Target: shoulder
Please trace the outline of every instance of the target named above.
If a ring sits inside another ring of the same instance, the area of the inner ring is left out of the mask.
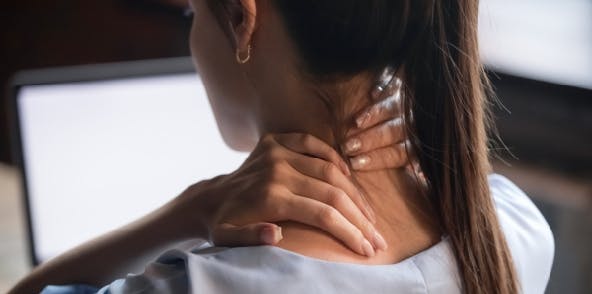
[[[107,293],[277,293],[279,288],[284,293],[428,293],[432,289],[459,289],[450,286],[456,286],[449,279],[445,270],[433,270],[429,272],[420,272],[415,260],[409,259],[393,265],[366,265],[331,262],[312,258],[272,246],[256,246],[231,248],[211,247],[187,251],[176,250],[168,251],[147,267],[143,274],[131,275],[102,289]],[[425,261],[443,262],[437,256],[445,245],[440,245],[429,251],[433,258]],[[432,278],[427,282],[423,276],[427,273],[437,273],[439,278]],[[443,293],[456,293],[460,292],[455,290]],[[442,267],[432,264],[429,268]],[[449,258],[445,253],[443,258]]]
[[[544,293],[549,278],[554,255],[554,240],[551,229],[544,217],[528,196],[510,180],[498,174],[493,174],[488,177],[491,194],[497,211],[500,224],[511,252],[514,263],[519,276],[520,282],[524,293]]]

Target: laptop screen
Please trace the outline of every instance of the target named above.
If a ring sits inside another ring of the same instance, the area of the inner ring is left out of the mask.
[[[130,222],[160,206],[176,196],[192,183],[232,171],[241,165],[247,154],[230,150],[224,143],[219,133],[203,87],[196,73],[179,73],[158,75],[118,78],[79,82],[20,86],[17,96],[17,107],[29,213],[33,260],[43,262],[89,239]]]

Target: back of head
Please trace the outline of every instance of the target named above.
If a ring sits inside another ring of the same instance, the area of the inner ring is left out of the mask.
[[[502,233],[490,195],[487,180],[489,169],[487,138],[488,118],[486,92],[487,82],[479,58],[477,34],[478,1],[467,0],[431,1],[397,0],[274,0],[276,5],[300,54],[302,70],[319,78],[346,77],[369,71],[377,73],[388,65],[394,67],[403,81],[405,94],[403,102],[408,134],[428,184],[428,195],[437,212],[444,231],[450,236],[466,293],[518,293],[518,283],[509,250]]]

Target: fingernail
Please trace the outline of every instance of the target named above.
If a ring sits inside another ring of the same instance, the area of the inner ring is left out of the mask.
[[[370,159],[368,156],[364,155],[360,156],[358,156],[351,159],[351,164],[354,170],[359,170],[364,168],[370,163]]]
[[[388,247],[388,245],[382,235],[376,231],[375,232],[373,238],[374,243],[377,248],[378,249],[382,250],[386,250]]]
[[[345,145],[345,152],[349,154],[353,153],[359,150],[360,150],[362,142],[358,139],[357,138],[353,138],[348,140]]]
[[[264,243],[270,245],[276,244],[278,242],[283,239],[281,228],[281,227],[277,226],[273,227],[268,226],[263,228],[261,234],[261,238],[263,242]]]
[[[369,257],[373,257],[375,255],[375,251],[370,243],[367,239],[364,239],[363,243],[362,244],[362,250],[365,255]]]
[[[364,113],[357,117],[356,122],[356,124],[357,128],[361,128],[365,126],[365,124],[368,120],[370,118],[371,114],[369,111],[365,111]]]

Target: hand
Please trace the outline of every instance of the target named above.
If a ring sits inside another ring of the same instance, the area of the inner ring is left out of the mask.
[[[231,174],[215,178],[209,181],[199,183],[189,188],[178,198],[172,214],[180,220],[176,225],[183,226],[186,233],[195,232],[198,227],[217,245],[236,246],[267,244],[274,244],[281,240],[281,228],[272,223],[283,221],[294,221],[310,225],[326,231],[341,241],[354,251],[362,255],[373,256],[376,249],[386,249],[387,245],[383,238],[373,226],[374,217],[362,194],[350,180],[348,167],[335,150],[324,142],[310,135],[302,134],[265,135],[251,154],[239,169]]]
[[[376,103],[360,112],[355,119],[355,127],[350,131],[342,148],[350,160],[353,170],[366,171],[390,168],[398,168],[405,167],[409,163],[408,154],[412,150],[405,136],[404,123],[401,114],[401,80],[395,77],[392,72],[386,71],[381,78],[381,82],[371,93],[373,99]]]

